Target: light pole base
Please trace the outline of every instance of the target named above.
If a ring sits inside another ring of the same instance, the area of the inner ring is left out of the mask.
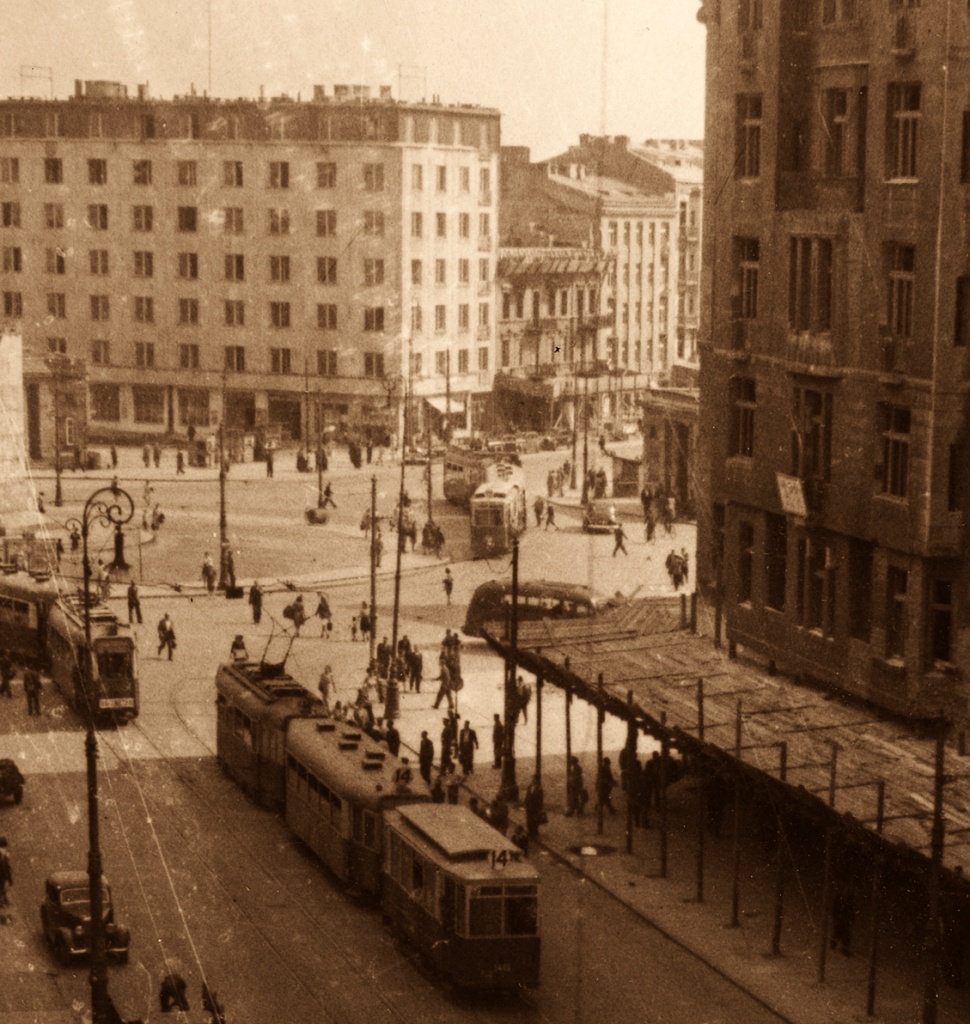
[[[397,719],[400,715],[399,686],[397,680],[388,680],[384,710],[384,718],[386,722],[391,722]]]
[[[503,759],[502,766],[502,777],[498,795],[501,799],[510,804],[518,804],[520,797],[520,792],[516,777],[515,757],[506,755]]]

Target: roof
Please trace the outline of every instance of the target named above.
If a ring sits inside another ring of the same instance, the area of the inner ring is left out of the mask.
[[[260,665],[254,662],[222,664],[216,674],[216,688],[218,694],[253,718],[262,722],[271,721],[276,729],[284,729],[287,721],[294,716],[321,715],[323,708],[319,700],[303,686],[287,674],[269,678],[260,671]]]
[[[631,205],[640,205],[653,209],[665,200],[665,194],[650,193],[635,186],[617,179],[593,175],[588,175],[583,178],[574,178],[557,174],[549,174],[549,180],[558,184],[593,197]],[[674,206],[666,203],[663,211],[673,217]]]
[[[89,876],[87,872],[82,870],[63,870],[50,873],[47,877],[47,884],[60,890],[72,888],[89,888]],[[106,887],[108,883],[106,878],[102,875],[102,887]]]
[[[502,280],[516,277],[602,275],[615,263],[615,257],[599,251],[571,247],[559,249],[546,247],[503,247],[499,251],[497,275]]]
[[[516,663],[527,670],[542,672],[545,681],[556,684],[624,719],[632,718],[655,737],[666,733],[678,745],[783,787],[790,798],[809,804],[821,817],[832,815],[892,845],[899,853],[928,857],[932,822],[935,741],[917,734],[904,723],[887,720],[865,706],[781,676],[773,676],[748,661],[732,660],[707,637],[678,630],[670,612],[649,602],[632,602],[616,611],[585,620],[550,620],[519,625]],[[943,865],[970,872],[970,847],[961,838],[970,831],[970,772],[947,776],[943,810],[947,831],[961,836],[945,847]],[[486,624],[485,639],[502,654],[507,652],[500,625]],[[875,832],[879,783],[884,784],[884,814],[881,834]],[[782,777],[780,744],[786,744],[786,769]],[[741,725],[740,752],[735,747],[739,708]],[[703,704],[703,728],[699,728],[698,703]],[[832,770],[836,784],[830,801]]]

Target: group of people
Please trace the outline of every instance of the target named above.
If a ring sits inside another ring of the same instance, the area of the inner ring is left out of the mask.
[[[41,716],[40,697],[43,689],[40,674],[33,666],[27,665],[23,671],[23,688],[26,701],[28,716]],[[12,700],[12,689],[11,684],[16,676],[16,670],[9,651],[0,648],[0,695]]]
[[[570,461],[566,460],[561,467],[555,467],[548,471],[546,484],[547,498],[559,497],[564,497],[564,489],[570,479],[571,465]]]
[[[675,590],[679,590],[680,586],[687,584],[689,577],[689,555],[686,548],[682,548],[679,554],[672,548],[665,560],[665,566]]]
[[[667,535],[672,534],[677,514],[677,505],[676,498],[672,495],[666,495],[660,490],[656,491],[647,483],[641,490],[640,497],[647,541],[651,542],[655,535],[657,526],[661,525]]]

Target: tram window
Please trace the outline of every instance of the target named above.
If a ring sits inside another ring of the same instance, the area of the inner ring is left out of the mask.
[[[482,887],[470,901],[470,910],[469,933],[472,937],[496,936],[502,933],[502,887]]]
[[[96,653],[99,676],[103,677],[127,675],[128,670],[128,658],[125,652],[115,652],[98,650]]]
[[[392,879],[400,884],[401,880],[401,841],[397,834],[392,832],[390,835],[389,854],[390,860],[390,866],[389,873]]]
[[[538,933],[537,902],[533,888],[529,887],[521,890],[509,889],[506,901],[506,935],[534,935]]]

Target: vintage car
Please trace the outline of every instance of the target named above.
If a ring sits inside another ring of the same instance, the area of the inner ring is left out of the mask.
[[[614,532],[618,524],[614,503],[607,499],[595,499],[587,502],[583,515],[583,531],[588,532],[602,531],[607,532]]]
[[[0,758],[0,798],[12,798],[15,804],[22,803],[25,779],[14,761],[8,758]]]
[[[50,874],[45,882],[45,897],[40,909],[40,914],[44,935],[61,964],[67,965],[91,952],[91,913],[89,897],[89,877],[84,871],[61,871]],[[123,964],[129,961],[130,934],[127,928],[115,923],[110,887],[106,880],[102,878],[103,913],[107,954],[117,962]]]

